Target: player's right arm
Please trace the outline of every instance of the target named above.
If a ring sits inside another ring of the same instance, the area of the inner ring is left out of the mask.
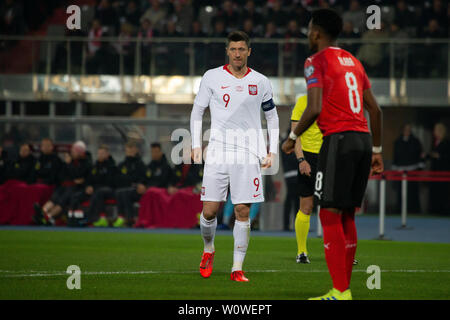
[[[371,174],[375,173],[376,174],[383,172],[384,168],[382,156],[381,152],[382,132],[382,111],[377,102],[370,88],[365,87],[363,91],[363,103],[364,107],[368,112],[370,116],[370,127],[371,127],[374,150],[372,154],[372,165]]]
[[[199,90],[194,101],[193,108],[191,112],[190,123],[190,127],[192,143],[192,149],[191,156],[194,161],[197,165],[202,163],[202,127],[203,115],[206,109],[209,105],[212,94],[212,91],[208,84],[208,72],[206,72],[202,78]]]

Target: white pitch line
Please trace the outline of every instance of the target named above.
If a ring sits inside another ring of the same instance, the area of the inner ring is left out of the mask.
[[[194,274],[199,272],[196,270],[185,271],[165,270],[160,271],[152,270],[145,270],[143,271],[89,271],[81,272],[82,275],[129,275],[152,274]],[[0,277],[6,278],[15,277],[41,277],[64,276],[71,275],[67,273],[59,271],[22,271],[0,270]],[[327,273],[329,270],[249,270],[248,273],[279,273],[283,272],[288,273]],[[401,269],[399,270],[381,270],[381,272],[388,273],[450,273],[450,270],[417,270]],[[366,270],[357,269],[352,272],[361,272],[366,273]],[[224,270],[217,271],[223,273],[229,272]]]

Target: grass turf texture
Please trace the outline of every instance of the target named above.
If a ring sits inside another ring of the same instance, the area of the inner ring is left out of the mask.
[[[308,265],[295,264],[296,244],[294,237],[252,237],[244,266],[250,283],[238,283],[229,280],[232,262],[233,236],[220,235],[215,237],[216,252],[213,275],[208,279],[203,279],[198,272],[203,243],[199,235],[129,233],[38,231],[0,231],[0,299],[304,299],[326,293],[331,287],[331,281],[324,258],[322,239],[310,238],[308,244],[312,264]],[[354,267],[351,287],[354,299],[450,299],[450,245],[446,244],[375,241],[359,241],[357,252],[358,265]],[[68,290],[66,286],[67,275],[65,271],[69,265],[78,265],[81,269],[81,290]],[[365,286],[368,276],[365,272],[368,266],[375,264],[382,269],[380,290],[370,290]],[[131,273],[141,271],[161,271],[164,273]],[[99,272],[119,272],[123,273],[111,274],[99,274]]]

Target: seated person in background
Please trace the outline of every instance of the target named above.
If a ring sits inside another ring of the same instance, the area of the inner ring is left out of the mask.
[[[191,187],[196,186],[202,183],[203,175],[203,165],[193,164],[180,164],[175,166],[173,173],[169,182],[168,193],[171,195],[175,194],[180,188]]]
[[[104,145],[100,145],[97,152],[97,160],[95,164],[92,168],[87,178],[85,189],[74,194],[72,196],[70,204],[70,210],[74,211],[79,209],[82,202],[90,201],[89,207],[86,213],[87,223],[91,223],[95,226],[108,226],[108,222],[106,218],[105,209],[105,200],[114,198],[114,189],[113,191],[114,180],[117,170],[117,168],[114,160],[110,154],[108,146]]]
[[[81,141],[77,141],[72,145],[71,152],[64,155],[64,163],[61,169],[59,177],[60,185],[53,193],[50,200],[45,203],[43,207],[36,205],[34,206],[35,214],[33,217],[33,221],[38,224],[54,224],[56,219],[63,211],[65,207],[69,205],[70,199],[73,193],[84,189],[86,179],[91,169],[91,162],[86,153],[86,145]]]
[[[61,168],[63,164],[61,160],[55,152],[54,154],[54,146],[52,140],[48,138],[44,138],[41,142],[40,149],[41,153],[38,157],[36,161],[35,165],[33,169],[33,182],[46,185],[56,185],[58,181],[58,175]]]
[[[6,169],[8,162],[7,157],[7,153],[0,145],[0,185],[4,183],[6,179]]]
[[[168,162],[164,153],[162,152],[160,143],[151,143],[151,161],[146,172],[146,176],[148,180],[147,186],[149,187],[168,188],[169,180],[172,174],[172,169]]]
[[[6,180],[15,180],[27,183],[31,183],[32,178],[32,174],[33,168],[35,164],[35,159],[32,155],[30,145],[24,142],[20,147],[18,159],[9,163],[6,169]]]
[[[135,142],[130,141],[125,146],[125,150],[126,158],[118,166],[117,174],[115,176],[116,197],[118,210],[118,217],[112,226],[117,227],[122,227],[126,224],[131,226],[134,222],[134,203],[140,200],[142,194],[146,193],[146,167],[139,154],[138,148]]]

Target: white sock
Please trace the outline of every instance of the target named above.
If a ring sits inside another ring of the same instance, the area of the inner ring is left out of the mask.
[[[215,218],[211,220],[206,220],[203,215],[203,211],[200,217],[200,225],[201,233],[204,243],[204,252],[213,253],[215,249],[214,248],[214,240],[217,224],[217,219]]]
[[[250,220],[244,221],[245,222],[236,220],[233,231],[234,241],[234,252],[232,272],[237,271],[241,271],[242,269],[243,262],[245,258],[246,253],[248,246],[250,234]]]

